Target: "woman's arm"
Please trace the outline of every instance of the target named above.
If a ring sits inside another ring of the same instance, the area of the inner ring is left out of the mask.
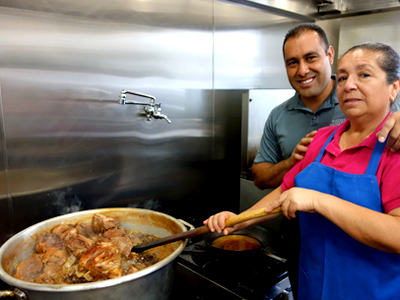
[[[394,209],[387,214],[371,210],[331,195],[301,188],[292,188],[284,193],[268,206],[267,212],[278,206],[282,205],[282,213],[289,218],[295,217],[295,211],[302,211],[321,214],[339,227],[352,237],[362,243],[374,248],[387,252],[400,254],[400,208]]]
[[[331,199],[328,201],[317,201],[316,211],[321,214],[334,223],[355,239],[362,243],[374,248],[391,253],[400,254],[400,208],[394,209],[387,214],[375,211],[329,195],[326,195],[332,198],[336,198],[336,206],[334,203],[330,204]]]
[[[225,228],[225,220],[231,217],[237,215],[231,212],[224,211],[210,217],[203,223],[209,226],[211,232],[217,231],[219,233],[223,232],[226,235],[235,231],[251,226],[263,223],[274,219],[281,215],[281,213],[274,214],[243,222],[228,228]],[[280,186],[264,197],[251,207],[242,213],[251,211],[259,209],[265,207],[270,203],[275,200],[278,196],[282,194],[283,191]]]

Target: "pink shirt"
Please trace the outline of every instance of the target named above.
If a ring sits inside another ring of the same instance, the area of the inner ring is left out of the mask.
[[[382,128],[383,122],[368,138],[358,145],[342,151],[339,146],[339,141],[341,134],[349,127],[349,120],[340,125],[331,142],[327,145],[326,150],[321,160],[321,163],[347,173],[358,174],[364,174],[366,169],[376,141],[376,133]],[[376,174],[381,194],[382,202],[384,209],[386,213],[400,206],[400,178],[399,174],[400,166],[400,152],[394,153],[385,147]],[[319,129],[312,142],[309,146],[304,159],[300,161],[285,175],[281,186],[284,191],[294,187],[294,177],[314,161],[326,141],[332,133],[338,126],[330,126]]]

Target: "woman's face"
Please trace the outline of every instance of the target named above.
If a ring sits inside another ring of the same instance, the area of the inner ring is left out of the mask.
[[[399,89],[399,80],[392,84],[388,84],[386,80],[386,74],[379,65],[379,59],[381,54],[367,50],[361,49],[357,49],[348,53],[341,58],[338,64],[338,72],[337,70],[338,83],[337,92],[340,106],[345,115],[351,120],[351,118],[361,118],[367,120],[378,118],[382,120],[386,116],[390,109],[390,102],[394,100]]]

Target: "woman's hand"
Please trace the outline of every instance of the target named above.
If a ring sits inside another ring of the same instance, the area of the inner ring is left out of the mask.
[[[217,214],[211,216],[206,220],[203,223],[209,227],[211,232],[217,231],[219,233],[223,232],[226,235],[232,232],[233,232],[236,227],[235,226],[227,228],[225,228],[225,221],[229,218],[237,215],[233,213],[228,211],[224,211]]]
[[[266,211],[269,212],[277,207],[282,206],[282,211],[285,216],[289,219],[296,218],[296,212],[299,211],[314,213],[316,212],[316,206],[321,193],[316,191],[302,188],[291,188],[283,193],[275,199],[272,203],[267,206]]]

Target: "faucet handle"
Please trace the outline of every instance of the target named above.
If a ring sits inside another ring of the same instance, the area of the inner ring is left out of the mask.
[[[164,119],[170,124],[171,124],[171,120],[167,117],[167,115],[161,113],[161,111],[162,103],[157,103],[159,102],[155,103],[155,107],[154,112],[153,114],[154,118],[159,119]]]
[[[169,124],[173,123],[171,121],[167,116],[168,115],[160,114],[158,117],[159,118],[165,119]],[[157,119],[157,116],[155,116],[156,117]]]

